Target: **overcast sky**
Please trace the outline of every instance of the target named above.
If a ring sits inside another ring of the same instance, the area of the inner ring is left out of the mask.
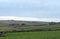
[[[60,0],[0,0],[0,16],[12,16],[25,17],[30,17],[43,18],[60,18]]]

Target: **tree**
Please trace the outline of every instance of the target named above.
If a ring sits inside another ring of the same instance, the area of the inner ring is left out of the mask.
[[[20,25],[25,26],[25,24],[23,23]]]
[[[5,36],[5,32],[0,32],[0,37],[4,37]]]

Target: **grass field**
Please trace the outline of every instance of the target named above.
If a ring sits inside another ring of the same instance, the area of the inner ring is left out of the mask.
[[[4,31],[15,30],[29,30],[38,29],[42,29],[46,30],[50,29],[55,30],[56,29],[60,29],[60,24],[58,25],[48,25],[36,26],[25,26],[21,27],[17,26],[18,27],[10,26],[6,26],[0,27],[0,31]]]
[[[45,31],[41,32],[19,32],[7,33],[5,37],[0,37],[0,39],[60,39],[60,31]]]
[[[5,26],[1,27],[0,25],[0,31],[4,31],[17,30],[28,30],[41,29],[45,30],[46,29],[46,31],[35,32],[10,32],[6,33],[6,36],[4,37],[0,37],[0,39],[60,39],[60,24],[58,25],[48,25],[36,26],[27,26],[17,27],[9,26]],[[54,30],[59,29],[58,31],[47,31],[49,29],[50,29]]]

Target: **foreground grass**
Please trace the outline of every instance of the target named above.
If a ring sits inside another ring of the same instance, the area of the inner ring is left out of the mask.
[[[0,37],[0,39],[60,39],[60,31],[44,31],[42,32],[18,32],[8,33],[7,32],[6,37]]]

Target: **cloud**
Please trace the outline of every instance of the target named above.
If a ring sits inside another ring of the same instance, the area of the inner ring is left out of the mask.
[[[22,17],[10,16],[0,16],[0,20],[15,20],[20,21],[18,20],[23,21],[40,21],[51,22],[60,22],[60,18],[39,18],[27,17]]]

